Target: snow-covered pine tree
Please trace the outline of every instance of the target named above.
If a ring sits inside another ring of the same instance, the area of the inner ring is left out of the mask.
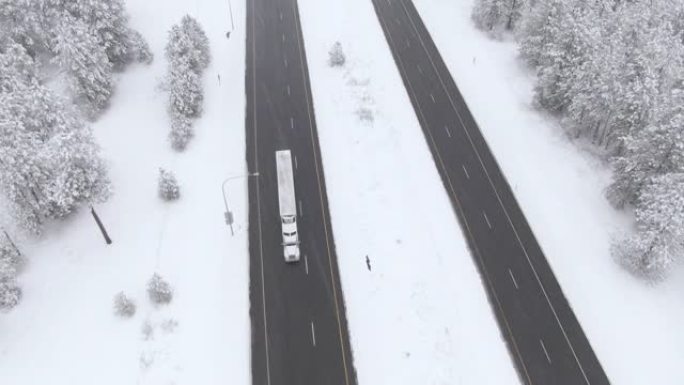
[[[517,23],[521,16],[521,10],[525,7],[528,0],[477,0],[473,9],[472,18],[476,26],[481,29],[488,32],[498,38],[504,30],[513,30],[517,25]]]
[[[684,173],[684,105],[679,103],[672,103],[670,113],[664,113],[658,122],[640,131],[623,138],[623,152],[613,159],[613,180],[606,192],[607,198],[615,207],[620,208],[626,205],[635,205],[640,198],[641,190],[646,187],[651,179],[660,175],[670,173]]]
[[[70,86],[74,95],[85,104],[86,112],[91,115],[95,115],[108,105],[113,89],[113,83],[112,74],[113,68],[107,56],[105,47],[101,44],[97,37],[92,34],[88,25],[66,13],[61,16],[60,23],[57,27],[54,49],[56,56],[54,61],[67,71],[70,81]]]
[[[210,62],[211,58],[208,38],[205,32],[197,20],[187,15],[183,17],[181,23],[182,27],[192,44],[192,54],[190,62],[192,68],[196,73],[201,74],[206,69]]]
[[[191,119],[186,116],[176,112],[172,112],[171,117],[171,130],[169,134],[169,139],[174,150],[179,151],[184,151],[190,140],[194,135]]]
[[[664,278],[673,262],[676,258],[681,256],[684,251],[684,173],[671,173],[652,178],[652,182],[643,190],[636,207],[637,233],[613,244],[612,251],[615,258],[634,274],[652,281],[658,281]]]
[[[23,259],[12,245],[4,237],[4,235],[0,235],[0,309],[10,309],[16,306],[21,299],[21,291],[16,282],[16,277],[19,269],[23,263]]]
[[[109,196],[110,188],[105,165],[89,128],[45,87],[35,84],[10,93],[0,93],[0,190],[11,204],[10,210],[23,228],[38,233],[43,221],[48,218],[56,219],[64,217],[75,210],[80,204],[104,201]]]
[[[11,40],[23,46],[29,53],[34,58],[38,53],[48,51],[50,38],[51,16],[49,9],[41,9],[42,2],[32,1],[0,0],[0,37]]]
[[[329,58],[328,62],[331,67],[339,67],[343,66],[346,62],[346,57],[343,51],[342,44],[338,41],[334,43],[329,52]]]
[[[9,93],[37,82],[38,67],[33,58],[29,56],[25,48],[13,41],[9,40],[5,45],[0,45],[0,66],[3,70],[0,73],[0,93]]]
[[[72,17],[81,21],[90,30],[105,52],[108,62],[118,69],[128,64],[130,56],[128,19],[123,0],[51,0],[53,6],[57,12],[67,12]]]
[[[5,31],[7,36],[11,37],[29,50],[32,56],[40,52],[54,51],[54,39],[57,35],[56,29],[63,23],[65,15],[79,20],[86,25],[91,32],[92,37],[97,39],[100,45],[105,51],[108,61],[117,69],[121,69],[132,61],[149,62],[149,50],[139,34],[128,26],[129,19],[126,13],[123,0],[54,0],[44,1],[26,0],[22,1],[10,0],[0,0],[0,32]]]
[[[561,0],[539,0],[530,6],[529,10],[525,14],[516,33],[521,57],[526,60],[529,64],[535,68],[547,60],[545,58],[545,53],[551,50],[549,46],[556,39],[555,36],[559,34],[559,27],[561,15],[565,10]]]
[[[151,64],[154,58],[154,56],[150,49],[148,44],[140,33],[136,31],[131,29],[128,35],[128,62],[133,61],[146,64]]]
[[[7,310],[11,309],[17,306],[21,300],[22,296],[22,292],[21,288],[17,285],[15,280],[11,280],[0,280],[0,309]]]
[[[180,196],[180,188],[176,178],[173,172],[161,168],[159,169],[158,192],[160,197],[164,200],[168,201],[177,200]]]
[[[192,71],[199,75],[208,65],[210,61],[209,41],[205,33],[197,21],[188,15],[184,16],[179,25],[174,25],[169,33],[169,37],[166,49],[166,55],[172,67],[177,66],[181,62],[188,66]]]
[[[589,21],[593,21],[593,9],[585,4],[580,4],[573,0],[568,1],[548,0],[535,5],[538,9],[531,11],[521,28],[521,53],[530,63],[536,66],[538,79],[535,89],[535,102],[542,107],[554,112],[564,112],[573,100],[575,83],[581,76],[580,68],[591,59],[592,45],[596,40],[597,33],[593,29]]]
[[[50,154],[52,174],[50,182],[43,190],[49,206],[50,218],[64,218],[75,210],[79,205],[103,202],[111,194],[111,186],[108,178],[106,165],[100,154],[100,147],[96,144],[90,127],[85,126],[82,129],[66,133],[62,132],[55,135],[51,138],[46,150]]]
[[[170,303],[173,298],[173,290],[169,283],[162,278],[159,274],[155,273],[152,277],[148,282],[147,290],[149,298],[153,304],[157,305],[166,304]]]
[[[195,118],[200,116],[202,112],[203,92],[200,76],[190,68],[187,62],[180,60],[172,67],[169,80],[170,102],[170,106],[172,113],[177,113],[189,118]]]
[[[191,118],[197,118],[202,114],[203,92],[201,77],[201,73],[207,66],[210,60],[209,45],[206,35],[196,20],[186,15],[179,25],[173,26],[169,33],[169,40],[166,47],[166,56],[169,61],[169,71],[166,82],[169,92],[169,109],[172,125],[170,135],[170,140],[174,149],[181,151],[185,148],[193,135]]]

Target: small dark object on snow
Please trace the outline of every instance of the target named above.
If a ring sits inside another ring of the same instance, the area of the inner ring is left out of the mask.
[[[371,271],[371,267],[370,260],[367,254],[366,256],[366,264],[369,271]]]

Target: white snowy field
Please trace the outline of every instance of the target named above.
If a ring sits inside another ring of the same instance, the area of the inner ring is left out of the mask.
[[[338,2],[299,0],[324,167],[355,365],[360,384],[517,384],[518,379],[489,305],[478,273],[469,252],[381,29],[370,0],[349,0]],[[349,60],[344,68],[327,67],[328,51],[337,39],[341,42]],[[374,123],[360,121],[356,112],[363,105],[374,113]],[[370,257],[372,272],[366,269],[365,255]]]
[[[65,223],[49,228],[41,241],[25,241],[21,245],[29,257],[29,266],[19,279],[24,291],[24,301],[13,311],[0,317],[0,384],[17,385],[53,384],[75,385],[98,384],[249,384],[248,261],[246,227],[246,181],[237,179],[228,184],[229,203],[236,214],[236,234],[233,238],[223,220],[222,182],[226,176],[244,173],[244,67],[245,63],[244,2],[232,3],[236,30],[229,41],[224,35],[231,25],[227,2],[189,2],[182,0],[127,0],[132,25],[148,40],[156,58],[151,66],[133,66],[121,75],[110,108],[93,126],[109,166],[115,192],[110,201],[96,208],[115,243],[106,246],[88,211],[84,210]],[[195,124],[196,136],[184,153],[173,152],[167,139],[170,124],[166,112],[167,95],[157,89],[168,65],[163,53],[168,30],[187,12],[202,24],[211,42],[212,63],[204,74],[205,113]],[[176,289],[172,304],[155,309],[146,296],[146,282],[157,271]],[[181,185],[181,200],[164,204],[157,196],[158,167],[174,171]],[[123,289],[139,306],[133,319],[120,319],[113,314],[112,297]],[[142,332],[145,323],[152,327],[148,337]]]
[[[531,107],[533,77],[518,59],[515,42],[495,42],[476,29],[469,19],[474,0],[413,0],[510,183],[567,297],[590,340],[611,381],[616,384],[683,384],[684,380],[681,364],[684,360],[684,272],[681,267],[664,283],[651,288],[622,270],[610,257],[609,248],[612,234],[630,229],[630,216],[612,209],[602,195],[611,175],[605,166],[567,141],[554,121],[543,116]]]

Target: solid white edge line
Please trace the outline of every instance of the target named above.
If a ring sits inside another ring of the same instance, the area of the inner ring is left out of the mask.
[[[411,23],[414,30],[420,41],[422,46],[432,65],[435,72],[438,77],[443,88],[446,92],[453,109],[456,113],[473,149],[474,150],[491,186],[493,189],[498,201],[504,212],[510,225],[513,230],[518,242],[522,249],[538,283],[548,304],[575,359],[586,383],[591,384],[581,363],[578,358],[573,346],[560,320],[554,307],[549,298],[536,270],[533,265],[530,258],[504,205],[503,204],[499,195],[475,145],[455,105],[441,76],[438,71],[430,54],[426,47],[424,42],[417,29],[403,1],[402,6]]]

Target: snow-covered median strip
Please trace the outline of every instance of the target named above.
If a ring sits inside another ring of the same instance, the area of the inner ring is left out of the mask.
[[[608,376],[614,384],[682,384],[681,364],[684,360],[684,333],[680,330],[684,320],[682,297],[684,290],[684,272],[681,268],[666,282],[656,287],[649,287],[631,276],[613,262],[609,252],[611,234],[627,227],[629,220],[611,208],[603,195],[603,189],[610,183],[608,171],[594,159],[584,155],[561,135],[553,120],[547,119],[531,108],[533,78],[517,58],[517,48],[513,42],[495,42],[475,29],[471,21],[472,0],[413,0],[510,184],[562,287]]]
[[[355,366],[360,384],[510,384],[519,382],[486,296],[485,291],[411,105],[370,0],[350,0],[332,3],[315,0],[299,0],[300,9],[334,232],[347,311]],[[338,39],[348,59],[343,67],[328,67],[328,51]]]

